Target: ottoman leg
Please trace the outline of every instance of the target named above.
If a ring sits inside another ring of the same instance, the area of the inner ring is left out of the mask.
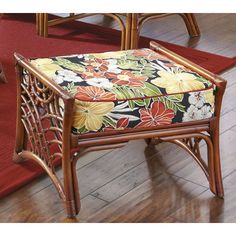
[[[214,127],[212,127],[211,135],[212,139],[214,156],[214,170],[215,176],[216,192],[215,194],[219,197],[223,198],[224,197],[224,193],[222,177],[221,168],[220,154],[219,137],[219,126],[218,124]]]
[[[17,163],[23,161],[22,155],[19,155],[22,151],[27,149],[27,134],[24,126],[21,119],[22,119],[22,114],[21,107],[22,103],[21,98],[21,88],[20,79],[18,79],[17,82],[17,109],[16,128],[16,133],[15,150],[13,156],[13,161],[15,161]],[[19,75],[22,71],[22,68],[21,68],[17,66],[16,68],[17,68]]]
[[[17,121],[16,135],[16,139],[15,150],[13,156],[13,161],[17,163],[19,163],[23,161],[24,160],[22,156],[18,154],[22,152],[22,151],[27,149],[27,135],[23,126],[21,122],[22,121]]]
[[[214,127],[210,133],[210,136],[200,132],[199,133],[195,133],[179,135],[172,137],[162,137],[160,141],[165,141],[173,143],[179,146],[188,152],[193,158],[201,168],[205,174],[209,182],[209,186],[211,191],[217,196],[222,198],[224,195],[222,179],[221,172],[220,160],[219,149],[219,129]],[[204,140],[207,146],[207,163],[202,159],[200,149],[200,144],[201,140]]]
[[[80,209],[80,197],[78,183],[76,172],[76,165],[77,159],[72,159],[74,158],[69,155],[67,156],[63,156],[62,163],[63,172],[64,180],[64,192],[65,198],[64,200],[66,213],[68,218],[73,218],[79,213]]]
[[[150,138],[146,138],[145,141],[148,146],[153,146],[158,144],[162,142],[161,139]]]
[[[74,196],[75,206],[75,210],[76,216],[79,212],[81,207],[80,196],[78,183],[78,179],[76,171],[76,167],[77,159],[75,160],[73,160],[72,166],[72,170],[73,184]]]
[[[152,138],[146,138],[145,141],[148,146],[151,145],[152,141]]]

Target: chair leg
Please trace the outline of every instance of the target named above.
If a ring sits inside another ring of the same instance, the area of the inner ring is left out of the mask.
[[[37,13],[36,16],[36,29],[39,36],[46,37],[48,36],[48,14],[46,13]]]
[[[183,14],[179,14],[183,19],[187,28],[188,32],[191,38],[192,37],[196,37],[200,36],[200,31],[195,17],[194,14],[190,13],[185,13]]]
[[[132,17],[131,32],[130,49],[134,49],[138,48],[139,35],[138,28],[138,15],[134,13],[133,15],[132,13]]]
[[[43,22],[44,26],[43,37],[48,37],[48,14],[46,13],[44,13],[44,17]]]
[[[39,18],[40,20],[40,13],[36,13],[36,32],[38,36],[39,34],[40,22]]]

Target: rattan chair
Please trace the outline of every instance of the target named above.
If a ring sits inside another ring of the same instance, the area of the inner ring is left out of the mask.
[[[189,153],[201,168],[209,181],[210,190],[217,196],[223,197],[224,193],[221,173],[219,135],[219,125],[222,100],[226,85],[226,81],[156,43],[151,41],[150,49],[143,49],[102,53],[78,55],[28,60],[19,54],[15,54],[17,71],[17,109],[16,142],[14,161],[19,162],[29,159],[34,161],[43,168],[50,177],[64,203],[68,217],[73,217],[79,213],[80,207],[80,200],[78,182],[76,174],[76,161],[86,153],[98,150],[121,148],[130,140],[145,139],[147,143],[152,145],[162,142],[170,142],[179,146]],[[208,149],[206,162],[202,159],[200,151],[200,144],[204,140]],[[62,163],[63,180],[59,179],[54,168],[59,159]]]
[[[174,15],[174,13],[143,13],[142,14],[132,13],[129,19],[126,19],[130,21],[130,28],[129,32],[130,32],[129,38],[127,38],[127,49],[129,48],[133,49],[138,48],[138,43],[140,35],[141,30],[144,26],[145,23],[150,20],[157,19],[170,16],[170,15]],[[200,36],[200,31],[195,17],[194,14],[190,13],[175,13],[176,14],[180,16],[184,21],[188,32],[190,37],[196,37]]]
[[[138,41],[141,29],[147,21],[160,18],[169,16],[175,14],[173,13],[131,13],[123,14],[107,13],[103,13],[103,15],[110,17],[117,21],[121,30],[121,50],[138,48]],[[73,13],[66,17],[58,17],[54,19],[48,20],[48,13],[36,13],[36,27],[38,35],[46,37],[48,36],[48,27],[53,26],[67,22],[91,16],[96,15],[95,13],[87,14],[89,13],[77,14],[73,14]],[[174,13],[180,16],[184,21],[188,31],[190,37],[195,37],[200,35],[199,27],[198,26],[194,14],[188,13]]]

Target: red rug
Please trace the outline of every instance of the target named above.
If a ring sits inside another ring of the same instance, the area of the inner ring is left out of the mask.
[[[11,192],[42,174],[42,170],[33,163],[28,161],[20,165],[14,164],[12,160],[12,155],[14,147],[15,133],[16,90],[13,52],[17,52],[27,57],[44,57],[80,53],[99,52],[115,50],[119,50],[120,38],[120,32],[118,31],[80,22],[74,22],[49,29],[50,38],[43,38],[36,35],[35,22],[35,16],[31,14],[10,14],[4,15],[0,23],[0,61],[3,65],[6,76],[8,80],[8,84],[0,84],[0,198]],[[189,59],[203,67],[215,73],[219,73],[236,64],[236,58],[229,58],[199,51],[156,40],[158,42],[164,46]],[[141,38],[140,43],[140,47],[148,47],[150,39],[146,38]]]

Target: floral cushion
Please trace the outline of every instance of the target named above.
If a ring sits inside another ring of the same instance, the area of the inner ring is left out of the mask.
[[[162,125],[167,125],[176,123],[207,119],[212,117],[214,113],[214,105],[215,99],[214,94],[215,86],[209,81],[198,74],[160,54],[148,49],[132,50],[111,52],[92,54],[86,54],[34,59],[30,61],[41,71],[70,93],[76,99],[73,117],[73,125],[72,132],[75,134],[84,134],[102,132],[120,132],[134,129],[145,128],[149,129]]]

